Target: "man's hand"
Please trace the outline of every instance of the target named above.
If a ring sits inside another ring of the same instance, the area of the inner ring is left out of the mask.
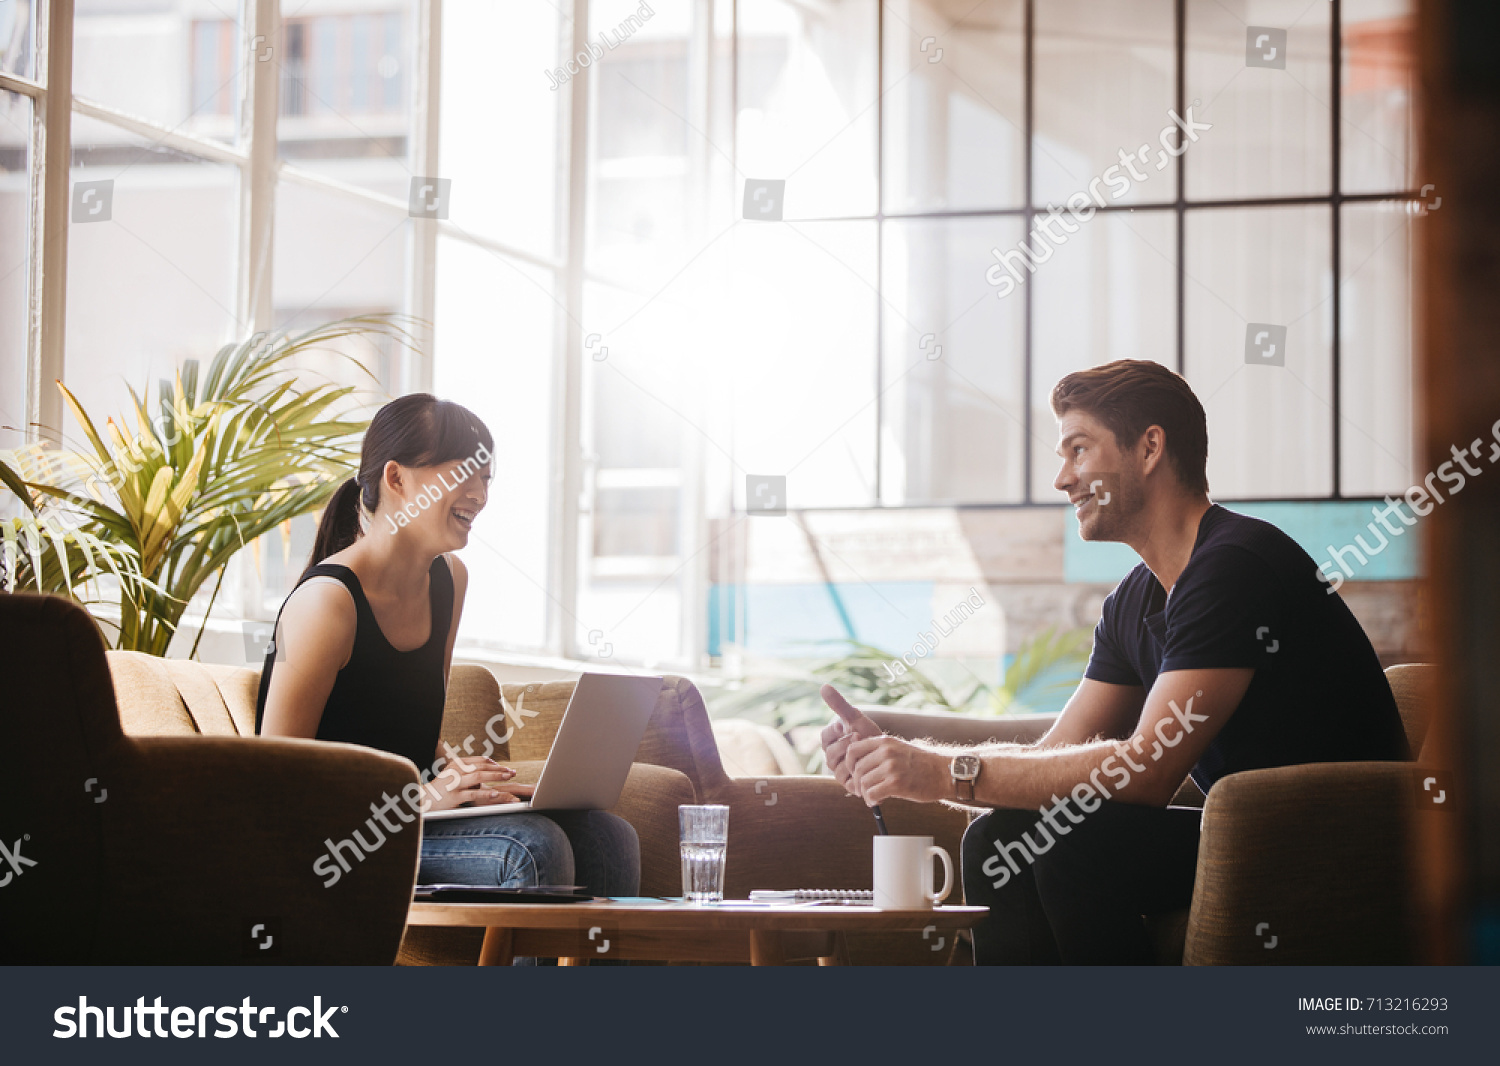
[[[883,734],[878,726],[850,703],[831,685],[823,685],[821,695],[826,704],[835,712],[836,718],[822,731],[821,740],[828,768],[839,783],[849,790],[849,772],[846,763],[846,755],[849,745],[858,739],[879,737]]]
[[[949,756],[926,750],[900,738],[882,736],[871,739],[856,739],[848,745],[845,755],[845,765],[848,778],[845,788],[872,806],[892,797],[921,802],[934,802],[952,797]]]
[[[926,751],[898,738],[886,736],[875,723],[851,704],[830,684],[821,689],[822,698],[839,717],[822,731],[821,739],[828,767],[840,784],[871,806],[893,796],[930,803],[949,796],[948,757]]]

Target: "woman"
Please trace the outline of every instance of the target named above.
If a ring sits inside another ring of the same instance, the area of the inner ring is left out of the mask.
[[[359,473],[338,488],[325,507],[309,565],[282,606],[262,671],[256,716],[258,734],[352,742],[404,755],[421,769],[444,757],[439,737],[453,648],[466,592],[467,570],[452,552],[467,545],[471,525],[487,502],[492,436],[480,421],[461,405],[414,393],[387,403],[375,414],[363,441]],[[639,851],[635,830],[626,822],[604,811],[480,815],[423,822],[418,882],[496,885],[582,884],[596,895],[629,896],[638,891]],[[485,757],[463,755],[429,781],[432,770],[423,775],[428,810],[512,802],[531,793],[531,787],[513,783],[514,771]]]

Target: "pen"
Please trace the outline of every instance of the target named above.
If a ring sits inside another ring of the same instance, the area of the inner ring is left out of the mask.
[[[884,820],[880,807],[877,803],[870,808],[876,822],[879,834],[883,836],[888,835],[888,829]]]

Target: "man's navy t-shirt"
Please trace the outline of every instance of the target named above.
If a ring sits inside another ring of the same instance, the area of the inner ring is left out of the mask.
[[[1269,523],[1212,505],[1201,519],[1193,551],[1169,597],[1143,562],[1106,598],[1085,676],[1101,682],[1150,688],[1163,671],[1206,668],[1255,668],[1253,679],[1242,700],[1190,773],[1203,793],[1224,775],[1250,769],[1324,761],[1403,760],[1411,757],[1395,701],[1369,639],[1339,595],[1330,595],[1313,559],[1291,538]]]

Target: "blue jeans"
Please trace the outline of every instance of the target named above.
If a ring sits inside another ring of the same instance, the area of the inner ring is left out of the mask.
[[[632,825],[617,816],[604,811],[555,811],[544,814],[525,812],[423,822],[418,882],[524,887],[553,884],[579,884],[599,896],[634,896],[639,890],[640,865],[638,837]]]

